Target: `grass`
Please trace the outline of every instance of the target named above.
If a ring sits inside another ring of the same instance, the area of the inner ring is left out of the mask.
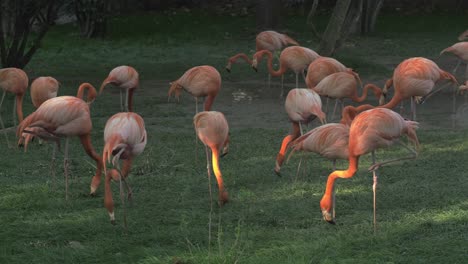
[[[70,200],[65,201],[60,155],[56,167],[58,181],[54,183],[49,175],[50,146],[33,144],[28,152],[4,148],[5,154],[0,162],[0,263],[336,263],[464,263],[467,257],[468,223],[467,168],[463,160],[468,154],[467,132],[463,130],[422,129],[418,131],[422,148],[417,160],[382,168],[380,174],[378,196],[378,233],[372,233],[372,176],[365,170],[370,164],[370,156],[361,158],[360,171],[351,180],[339,180],[337,184],[337,226],[327,225],[321,218],[319,203],[332,164],[316,155],[296,154],[283,169],[283,177],[276,177],[272,171],[278,146],[289,125],[283,115],[281,106],[269,112],[258,108],[258,114],[245,112],[250,109],[257,109],[248,102],[233,103],[229,94],[220,95],[215,107],[226,113],[231,129],[231,147],[229,155],[220,160],[231,202],[221,209],[215,205],[212,217],[212,241],[208,242],[208,217],[210,208],[204,151],[200,144],[195,148],[192,120],[194,105],[185,93],[180,104],[168,103],[166,97],[168,82],[177,78],[187,69],[195,65],[210,64],[222,70],[228,56],[239,51],[253,50],[254,17],[206,17],[195,11],[190,13],[162,14],[144,14],[116,18],[111,21],[109,37],[103,40],[81,40],[71,25],[58,26],[48,33],[41,49],[26,70],[31,78],[43,75],[53,75],[62,83],[59,94],[74,94],[79,83],[86,81],[99,85],[111,68],[121,64],[133,65],[140,73],[142,86],[135,96],[135,110],[144,117],[148,134],[148,144],[143,154],[136,159],[129,179],[134,192],[134,199],[127,205],[129,229],[127,234],[122,225],[122,206],[118,197],[118,184],[113,184],[118,226],[111,225],[103,205],[103,187],[96,198],[87,196],[93,168],[76,138],[72,140]],[[442,14],[422,17],[381,16],[378,32],[374,36],[351,39],[336,56],[347,65],[356,68],[365,79],[384,80],[403,57],[419,55],[434,58],[442,48],[451,44],[463,29],[457,24],[464,18]],[[118,110],[118,95],[111,86],[92,105],[93,127],[93,142],[98,152],[102,151],[102,132],[106,120]],[[231,75],[222,72],[225,90],[244,85],[249,89],[261,89],[259,83],[246,83],[260,78],[249,69],[239,65]],[[293,36],[312,47],[317,47],[301,24],[305,18],[294,17],[286,21]],[[402,149],[393,148],[377,152],[378,159],[405,155]],[[12,97],[8,96],[2,115],[11,126],[10,112]],[[306,158],[305,172],[296,177],[296,165],[302,155]],[[30,98],[25,98],[25,113],[31,113]],[[264,102],[265,90],[251,104]],[[215,203],[217,188],[212,179]]]

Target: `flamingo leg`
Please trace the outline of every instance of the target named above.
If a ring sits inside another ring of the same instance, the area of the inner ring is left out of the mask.
[[[51,175],[52,181],[52,189],[55,190],[56,175],[55,168],[56,155],[57,145],[55,144],[54,143],[52,153],[52,157],[49,168],[49,171]]]
[[[303,157],[301,155],[300,161],[299,161],[296,173],[296,179],[298,178],[301,167]],[[304,133],[303,132],[302,122],[299,122],[299,128],[301,137]]]
[[[68,173],[69,161],[69,153],[68,155],[69,147],[69,137],[67,137],[65,141],[64,158],[64,165],[65,183],[65,199],[68,200],[68,186],[69,184],[68,179],[69,171]]]
[[[377,170],[373,170],[373,188],[372,186],[373,192],[373,219],[374,233],[375,233],[377,229],[376,212],[376,192],[378,180],[378,177]],[[376,162],[375,153],[375,151],[372,151],[372,160],[373,166]]]
[[[326,102],[325,113],[328,114],[329,99],[329,97],[326,97]]]
[[[123,91],[121,90],[124,88],[120,88],[120,106],[121,112],[125,111],[123,109],[124,102],[123,101],[123,94],[122,96]]]
[[[461,61],[459,58],[457,61],[457,64],[453,70],[452,73],[455,74],[458,68],[461,63]]]
[[[333,111],[331,120],[334,120],[334,116],[338,105],[338,100],[340,99],[335,99],[335,103],[334,110]]]
[[[281,75],[281,92],[280,97],[283,98],[284,96],[284,75]]]
[[[270,90],[271,84],[271,74],[268,74],[268,87]]]
[[[13,127],[16,127],[16,98],[13,103],[13,116],[12,114],[13,120],[13,125],[14,123]]]
[[[415,121],[416,121],[416,99],[417,98],[413,97],[411,99],[411,106],[412,120]]]
[[[211,180],[210,161],[210,157],[208,148],[205,144],[205,149],[207,164],[207,169],[208,183],[209,191],[210,203],[210,207],[208,231],[209,251],[210,253],[211,235],[211,228],[212,218],[213,206],[212,195]]]
[[[195,102],[196,110],[196,114],[198,114],[198,97],[195,97]]]
[[[6,141],[9,149],[10,148],[11,148],[10,142],[9,142],[7,133],[5,129],[5,127],[3,121],[1,117],[1,108],[4,100],[5,94],[6,96],[6,92],[4,89],[3,93],[0,103],[0,124],[2,129],[5,136]]]
[[[296,84],[295,88],[298,88],[299,87],[298,80],[298,73],[294,74],[296,75]]]
[[[123,187],[122,183],[123,179],[122,173],[120,167],[120,163],[117,161],[115,164],[116,170],[118,171],[119,177],[119,188],[121,201],[123,209],[124,228],[125,228],[126,232],[128,229],[127,220],[127,216],[125,202]]]
[[[125,89],[126,94],[125,99],[125,103],[124,101],[125,105],[125,110],[126,112],[130,112],[129,106],[128,103],[129,93],[129,89]]]

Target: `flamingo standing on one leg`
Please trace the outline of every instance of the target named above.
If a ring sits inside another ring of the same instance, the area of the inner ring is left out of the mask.
[[[89,107],[86,102],[79,98],[71,96],[62,96],[48,99],[34,112],[21,122],[17,130],[17,136],[20,136],[23,132],[30,133],[45,140],[52,140],[59,144],[61,138],[66,138],[64,154],[64,167],[66,183],[66,199],[68,199],[68,142],[70,137],[74,136],[78,136],[86,152],[96,163],[96,173],[91,182],[91,190],[90,194],[94,195],[100,183],[102,167],[102,159],[95,151],[91,143],[91,134],[92,125]],[[27,128],[36,128],[30,130]]]
[[[456,66],[452,72],[454,74],[455,74],[458,67],[462,62],[466,64],[465,73],[465,77],[464,75],[465,80],[468,80],[468,42],[459,42],[441,51],[440,55],[444,54],[445,53],[451,53],[457,57],[458,61]]]
[[[379,101],[379,105],[382,105],[384,102],[384,97],[381,89],[373,84],[369,84],[365,85],[361,96],[358,96],[358,90],[357,86],[360,81],[357,75],[351,74],[347,72],[339,72],[328,75],[324,78],[314,87],[312,89],[320,95],[328,98],[332,98],[336,100],[336,101],[332,117],[333,120],[337,106],[339,100],[344,109],[343,100],[345,98],[350,98],[352,101],[360,103],[364,101],[367,97],[369,88],[371,89],[376,97]]]
[[[194,127],[199,139],[204,143],[206,148],[210,148],[212,153],[212,167],[217,180],[218,186],[219,205],[221,206],[228,202],[228,193],[225,189],[221,171],[219,167],[219,158],[221,149],[227,147],[229,140],[229,129],[227,121],[222,113],[215,111],[205,111],[199,113],[194,116]],[[209,172],[209,168],[208,151],[207,153],[207,162],[208,174]]]
[[[306,124],[318,117],[322,124],[326,123],[326,117],[321,108],[322,106],[320,96],[312,90],[297,88],[290,90],[286,98],[285,105],[285,109],[292,124],[292,131],[283,139],[279,153],[277,154],[274,172],[279,175],[281,166],[284,161],[285,155],[290,142],[299,137],[302,133],[302,124]]]
[[[23,122],[23,116],[22,105],[24,94],[26,93],[28,85],[28,77],[26,73],[22,70],[17,68],[5,68],[0,70],[0,87],[3,91],[2,99],[0,101],[0,112],[2,107],[3,101],[5,97],[6,92],[10,92],[15,94],[16,98],[14,102],[13,113],[13,122],[15,127],[16,125],[15,109],[18,117],[19,122]],[[4,124],[0,114],[0,124],[5,136],[8,146],[10,146]]]
[[[143,152],[147,142],[147,134],[146,132],[143,118],[137,114],[129,112],[130,113],[118,113],[109,118],[105,125],[104,134],[104,138],[105,144],[102,157],[104,164],[104,169],[106,177],[105,182],[105,196],[104,203],[110,217],[111,223],[115,224],[114,204],[113,202],[111,186],[110,185],[111,179],[119,180],[121,188],[121,196],[123,200],[122,191],[122,181],[124,182],[128,190],[128,197],[132,196],[131,190],[125,180],[129,174],[132,162],[135,156],[137,156]],[[106,163],[111,161],[113,155],[112,164],[118,169],[106,170]],[[119,159],[123,159],[123,167],[120,172]],[[126,217],[124,212],[124,222],[126,227]]]
[[[383,91],[384,95],[388,92],[388,88],[393,84],[395,90],[393,98],[387,103],[379,107],[393,108],[405,99],[411,98],[411,105],[412,119],[416,121],[416,103],[422,103],[435,93],[439,91],[441,88],[433,90],[435,83],[440,80],[447,79],[458,85],[456,78],[451,74],[442,70],[431,60],[421,57],[416,57],[407,59],[400,63],[394,71],[393,78],[387,81]]]
[[[374,151],[380,148],[388,147],[394,143],[400,143],[399,139],[402,135],[406,135],[415,145],[417,149],[419,143],[415,130],[418,126],[418,122],[404,120],[400,115],[390,109],[380,108],[375,108],[361,113],[352,121],[349,134],[349,146],[348,150],[349,158],[349,167],[345,170],[338,170],[331,173],[328,177],[325,193],[321,200],[320,204],[324,220],[334,225],[335,221],[333,210],[334,206],[333,192],[334,188],[334,183],[337,178],[351,178],[358,171],[358,163],[360,156],[372,152],[372,156],[374,163],[370,170],[374,171],[374,181],[373,185],[374,201],[374,231],[376,226],[375,201],[376,196],[377,178],[376,170],[383,165],[403,160],[416,158],[417,152],[402,144],[407,149],[411,152],[411,156],[399,158],[378,163],[375,163]]]
[[[31,94],[31,99],[33,104],[36,109],[44,102],[49,99],[57,96],[58,91],[60,84],[55,78],[48,76],[46,77],[39,77],[34,80],[31,84],[30,92]],[[24,149],[26,153],[27,149],[27,142],[31,141],[33,137],[33,134],[24,133],[21,137],[25,140],[26,144],[22,142],[20,137],[20,141],[18,145],[22,146],[24,144]],[[40,144],[42,143],[40,139]]]
[[[299,43],[290,37],[285,34],[282,34],[275,31],[264,31],[259,33],[256,37],[256,52],[263,50],[268,50],[273,53],[281,50],[285,47],[289,45],[299,45]],[[232,64],[236,63],[237,59],[242,59],[251,66],[252,63],[249,57],[244,53],[238,53],[228,59],[228,62],[225,69],[229,72],[231,71]]]
[[[103,82],[98,93],[101,94],[104,88],[107,84],[111,84],[115,85],[120,88],[121,107],[121,111],[133,112],[133,94],[135,90],[139,85],[139,75],[137,71],[133,67],[129,66],[118,66],[111,71],[108,76]],[[126,94],[125,102],[122,102],[122,95],[124,89]]]
[[[256,52],[253,56],[252,67],[257,71],[258,62],[259,62],[265,54],[267,57],[267,64],[268,70],[271,75],[276,77],[278,76],[282,76],[282,81],[281,90],[282,88],[281,97],[283,94],[283,76],[286,71],[290,69],[295,73],[296,77],[296,88],[299,86],[298,81],[298,76],[301,72],[305,80],[304,70],[308,67],[308,65],[316,59],[320,57],[316,52],[310,49],[304,47],[298,46],[292,46],[284,49],[281,53],[279,58],[280,62],[279,69],[274,71],[272,61],[272,53],[267,50],[263,50]]]
[[[198,97],[207,97],[204,106],[204,111],[209,111],[221,87],[221,76],[219,72],[213,67],[208,65],[194,67],[188,70],[177,80],[171,83],[171,85],[168,94],[169,98],[173,93],[179,101],[180,94],[182,89],[186,90],[189,93],[195,98],[196,108],[196,113],[198,113]]]

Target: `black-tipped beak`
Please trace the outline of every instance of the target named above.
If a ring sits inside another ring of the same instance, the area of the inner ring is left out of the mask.
[[[330,223],[328,224],[336,225],[336,222],[333,220],[326,220],[326,222]]]
[[[254,72],[258,72],[258,69],[254,66],[251,67],[256,71]]]
[[[116,225],[116,221],[115,220],[111,220],[110,223],[115,226]]]
[[[230,69],[226,67],[227,68],[225,68],[228,73],[232,72],[231,71]]]

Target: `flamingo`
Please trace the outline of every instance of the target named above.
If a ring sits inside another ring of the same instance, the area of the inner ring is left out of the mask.
[[[377,174],[376,170],[381,166],[398,161],[410,159],[414,159],[418,156],[416,151],[402,144],[399,140],[402,135],[406,135],[414,144],[417,150],[419,143],[415,130],[418,126],[418,122],[404,120],[400,115],[390,109],[382,108],[375,108],[361,113],[351,122],[349,134],[349,142],[348,153],[349,167],[345,170],[337,170],[331,173],[328,177],[325,193],[320,202],[323,218],[328,222],[334,224],[335,220],[333,209],[335,202],[333,198],[334,183],[337,178],[352,178],[358,169],[358,163],[360,156],[372,152],[373,165],[369,169],[373,174],[374,214],[374,231],[376,227],[376,202]],[[375,157],[374,153],[376,149],[387,147],[395,143],[398,143],[405,147],[412,155],[377,163],[375,163]]]
[[[326,117],[321,108],[322,106],[320,96],[315,92],[313,90],[300,88],[295,88],[290,90],[286,98],[285,105],[285,109],[292,124],[292,130],[287,136],[283,138],[280,150],[276,158],[276,162],[274,170],[277,175],[280,175],[280,170],[281,166],[284,161],[285,154],[290,143],[292,141],[299,137],[302,133],[302,124],[306,124],[318,117],[318,118],[322,124],[326,123]]]
[[[444,54],[445,53],[451,53],[457,57],[458,61],[456,66],[452,72],[454,75],[459,66],[463,61],[466,65],[465,72],[465,79],[468,79],[468,42],[459,42],[441,51],[440,55]]]
[[[292,46],[286,48],[281,52],[279,60],[280,60],[280,66],[278,70],[273,70],[272,59],[272,53],[267,50],[262,50],[257,52],[253,55],[253,59],[252,64],[253,69],[257,71],[258,61],[260,61],[265,54],[267,57],[267,64],[268,70],[271,76],[282,76],[281,90],[282,88],[281,97],[283,94],[283,76],[286,71],[290,69],[295,73],[296,77],[296,89],[298,86],[298,76],[301,72],[305,80],[304,71],[308,66],[308,65],[320,56],[314,51],[310,49],[304,47],[298,46]]]
[[[169,98],[174,94],[178,101],[179,99],[182,88],[195,97],[196,113],[198,113],[198,97],[207,97],[204,106],[204,111],[210,111],[215,98],[217,95],[221,87],[221,76],[219,72],[213,67],[208,65],[194,67],[188,70],[177,80],[172,82],[168,93]]]
[[[219,205],[221,206],[228,202],[228,193],[225,189],[221,171],[219,167],[219,160],[220,152],[222,148],[226,149],[228,147],[229,137],[229,129],[228,124],[224,116],[221,112],[213,111],[205,111],[199,113],[194,116],[194,125],[195,131],[198,137],[205,145],[207,156],[207,162],[208,176],[209,174],[209,169],[208,148],[210,148],[212,153],[212,167],[217,180],[218,188],[218,197]],[[210,193],[211,195],[211,188]]]
[[[347,72],[336,72],[325,77],[312,89],[320,95],[328,98],[332,98],[336,99],[335,107],[332,116],[332,120],[334,117],[338,101],[340,101],[343,107],[343,98],[350,98],[352,101],[360,103],[364,101],[367,97],[369,88],[371,89],[378,100],[381,106],[384,102],[384,97],[381,89],[373,84],[367,84],[365,85],[361,96],[358,96],[358,91],[357,86],[360,81],[357,75],[351,74]]]
[[[42,139],[56,142],[57,147],[59,147],[61,137],[66,139],[64,154],[64,171],[66,182],[66,199],[68,199],[68,164],[69,166],[68,152],[69,138],[75,136],[79,137],[80,141],[86,152],[96,163],[96,172],[92,179],[90,187],[91,191],[90,194],[94,195],[100,183],[102,167],[102,159],[95,151],[91,143],[91,136],[92,124],[90,116],[90,110],[88,104],[80,98],[72,96],[60,96],[48,100],[41,104],[38,109],[21,122],[17,130],[17,136],[21,136],[23,132],[30,133]],[[82,89],[90,89],[92,86],[84,84]],[[54,160],[55,151],[54,150],[52,160]],[[35,128],[30,130],[27,128]]]
[[[26,73],[22,70],[17,68],[5,68],[0,70],[0,87],[3,91],[2,99],[0,101],[0,112],[2,107],[3,101],[7,92],[14,93],[16,97],[13,108],[13,119],[14,125],[16,128],[16,123],[15,110],[18,117],[18,121],[21,122],[23,121],[23,116],[22,105],[24,94],[26,93],[28,85],[28,77]],[[4,133],[8,146],[9,148],[10,145],[5,128],[3,121],[0,113],[0,124]]]
[[[263,50],[268,50],[273,53],[281,50],[285,47],[289,45],[299,45],[299,43],[290,37],[285,34],[282,34],[275,31],[264,31],[259,33],[256,37],[256,52]],[[228,62],[225,69],[229,72],[231,71],[232,64],[236,63],[237,59],[242,59],[251,66],[252,62],[248,56],[244,53],[238,53],[228,59]]]
[[[121,196],[122,198],[122,180],[125,184],[128,191],[128,197],[130,198],[132,194],[131,190],[125,180],[129,174],[132,162],[134,158],[143,152],[147,142],[147,135],[143,118],[138,114],[130,112],[122,112],[114,115],[106,122],[104,133],[104,138],[105,144],[102,157],[105,174],[105,196],[104,203],[110,217],[111,224],[115,224],[114,206],[110,184],[112,179],[120,181]],[[107,170],[106,163],[111,161],[113,155],[112,163],[117,169]],[[119,158],[123,160],[123,166],[120,172]],[[126,227],[126,217],[124,212],[124,222]]]
[[[416,121],[416,107],[415,103],[421,104],[431,96],[442,88],[433,90],[436,82],[445,79],[451,80],[454,84],[458,84],[456,78],[451,74],[442,70],[431,60],[421,57],[415,57],[407,59],[400,63],[394,71],[393,78],[387,81],[383,90],[384,96],[388,91],[389,87],[393,84],[395,90],[393,98],[387,103],[379,107],[382,107],[391,109],[397,105],[405,99],[412,98],[411,105],[412,119]]]
[[[119,66],[115,68],[110,72],[108,76],[103,82],[98,93],[101,94],[104,88],[107,84],[111,84],[115,85],[120,88],[120,101],[121,111],[125,111],[129,112],[133,111],[133,94],[135,90],[139,85],[139,75],[137,71],[133,67],[123,65],[125,66]],[[122,95],[124,89],[126,94],[125,102],[122,102]]]
[[[39,77],[34,80],[31,84],[31,96],[32,102],[35,108],[37,108],[45,101],[49,99],[57,96],[58,89],[60,84],[55,78],[49,76],[47,77]],[[32,140],[33,134],[23,133],[18,144],[20,146],[24,146],[25,153],[27,151],[27,147],[28,143],[24,144],[22,140],[28,142]],[[42,144],[41,139],[38,143]],[[35,128],[30,128],[33,129]]]

